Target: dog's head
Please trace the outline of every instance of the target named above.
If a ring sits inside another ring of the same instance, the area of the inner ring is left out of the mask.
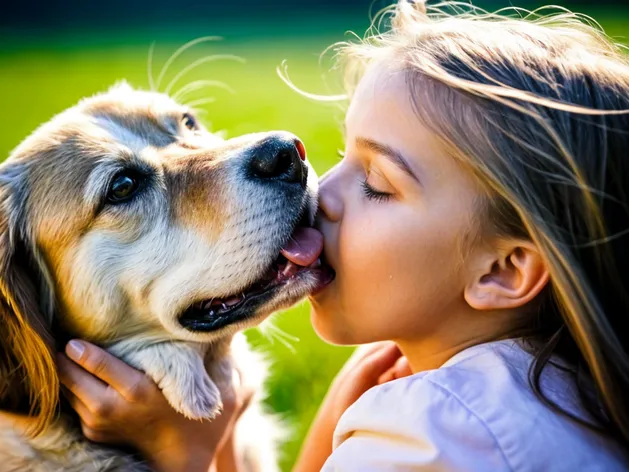
[[[0,402],[10,406],[30,394],[30,403],[50,418],[58,399],[51,329],[56,326],[64,332],[105,344],[138,334],[153,343],[175,339],[208,342],[254,324],[273,311],[289,306],[329,280],[332,275],[317,261],[322,245],[320,234],[310,227],[316,207],[316,176],[307,163],[303,145],[289,132],[261,133],[225,140],[205,130],[189,110],[161,94],[138,91],[124,85],[83,101],[49,121],[27,138],[0,167],[0,281],[1,295],[0,350]]]

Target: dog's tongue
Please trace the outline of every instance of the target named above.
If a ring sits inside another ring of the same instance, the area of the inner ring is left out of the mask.
[[[323,235],[316,229],[308,227],[298,227],[285,247],[281,250],[281,254],[287,259],[297,265],[307,267],[316,261],[323,249]]]

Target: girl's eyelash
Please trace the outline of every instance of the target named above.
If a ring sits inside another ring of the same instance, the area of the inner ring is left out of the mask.
[[[383,202],[388,200],[392,195],[384,192],[380,192],[376,190],[368,184],[367,180],[362,180],[361,185],[363,192],[368,199],[373,200],[379,202]]]

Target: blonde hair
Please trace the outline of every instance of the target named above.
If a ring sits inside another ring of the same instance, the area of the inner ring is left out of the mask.
[[[537,349],[529,380],[538,397],[554,408],[559,408],[543,396],[540,386],[540,375],[553,354],[563,357],[572,366],[582,400],[594,421],[572,418],[614,436],[627,447],[629,443],[629,332],[622,327],[622,317],[629,314],[629,202],[625,189],[629,189],[629,63],[621,47],[611,42],[591,19],[562,9],[551,14],[512,9],[491,14],[469,5],[449,2],[427,9],[423,2],[401,2],[379,15],[364,41],[338,43],[333,47],[345,72],[345,85],[349,97],[368,66],[374,63],[405,74],[416,114],[422,123],[432,129],[454,157],[474,174],[487,193],[485,207],[494,233],[531,239],[542,253],[552,277],[536,316],[532,316],[527,334]]]

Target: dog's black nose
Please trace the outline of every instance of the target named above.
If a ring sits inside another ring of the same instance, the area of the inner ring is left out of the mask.
[[[250,163],[250,167],[254,176],[260,179],[278,180],[288,183],[300,184],[305,187],[307,178],[307,168],[303,161],[305,160],[305,150],[303,144],[296,138],[273,137],[266,140],[259,146],[255,148]]]

